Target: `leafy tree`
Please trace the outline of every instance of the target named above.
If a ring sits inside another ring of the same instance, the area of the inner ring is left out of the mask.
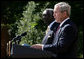
[[[17,35],[19,35],[24,32],[27,31],[27,36],[26,36],[21,39],[22,41],[21,40],[20,44],[24,43],[28,43],[32,45],[33,44],[37,43],[41,43],[42,40],[44,35],[44,31],[41,30],[43,29],[38,29],[37,27],[39,23],[38,21],[42,19],[41,18],[39,15],[42,13],[40,12],[44,10],[42,8],[41,11],[36,13],[36,11],[39,9],[36,9],[36,5],[37,6],[40,4],[33,2],[35,1],[32,1],[28,2],[28,3],[25,8],[26,8],[25,12],[24,10],[22,14],[23,16],[19,22],[17,22],[18,26],[17,25],[18,31],[16,34]],[[42,27],[43,27],[41,24],[39,25]],[[41,22],[40,21],[40,23],[41,23]]]

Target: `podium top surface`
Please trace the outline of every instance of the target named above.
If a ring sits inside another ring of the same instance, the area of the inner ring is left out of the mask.
[[[28,58],[34,58],[47,57],[51,57],[52,54],[50,52],[46,51],[44,51],[37,49],[32,48],[25,46],[18,45],[14,44],[12,47],[11,52],[11,56],[18,58],[22,57],[21,58],[23,57],[24,59],[25,57]]]

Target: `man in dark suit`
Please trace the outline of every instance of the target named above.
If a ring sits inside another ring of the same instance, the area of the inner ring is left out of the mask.
[[[42,16],[43,16],[42,19],[47,26],[48,26],[46,31],[46,35],[44,37],[42,41],[42,44],[48,44],[52,42],[53,35],[52,35],[54,30],[56,30],[59,25],[59,23],[57,23],[53,15],[53,9],[49,8],[48,8],[44,10]]]
[[[54,38],[52,40],[51,44],[37,44],[30,46],[33,48],[40,49],[45,51],[49,51],[52,52],[54,57],[59,58],[76,58],[77,47],[78,33],[76,25],[71,21],[70,16],[71,7],[68,3],[64,2],[61,2],[57,3],[54,7],[54,14],[53,15],[56,20],[56,22],[60,23],[60,24],[57,30],[53,32],[54,34]]]

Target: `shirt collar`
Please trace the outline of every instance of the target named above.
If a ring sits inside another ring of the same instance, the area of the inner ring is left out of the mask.
[[[69,19],[69,17],[67,18],[63,21],[60,23],[60,28],[63,24],[63,23]]]

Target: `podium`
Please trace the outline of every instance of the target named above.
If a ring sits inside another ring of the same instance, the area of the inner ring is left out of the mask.
[[[7,50],[7,56],[13,58],[48,58],[52,57],[52,53],[48,51],[44,51],[37,49],[26,46],[23,46],[19,45],[19,43],[21,40],[22,36],[24,36],[28,33],[26,32],[25,32],[20,35],[15,37],[10,41],[7,43],[7,47],[6,52]]]
[[[31,48],[26,46],[16,45],[18,44],[13,44],[12,48],[11,49],[11,55],[9,55],[13,58],[48,58],[52,57],[52,53],[48,51],[44,51],[37,49]]]

